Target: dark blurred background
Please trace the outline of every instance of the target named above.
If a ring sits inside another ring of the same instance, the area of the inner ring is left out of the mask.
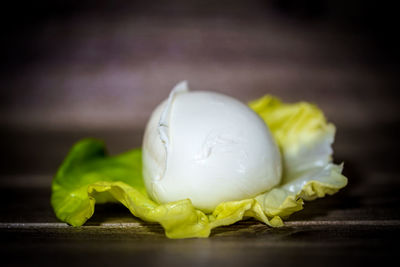
[[[215,90],[237,97],[244,102],[269,92],[291,101],[304,100],[317,102],[333,120],[345,120],[350,123],[361,120],[370,121],[371,116],[376,116],[376,102],[363,99],[378,99],[382,93],[394,92],[390,78],[397,75],[399,43],[396,38],[397,30],[395,9],[388,4],[377,1],[290,0],[210,1],[112,1],[72,0],[66,1],[14,1],[1,7],[1,69],[0,124],[41,129],[69,129],[78,127],[125,128],[142,128],[153,107],[166,96],[173,85],[183,79],[188,79],[193,90]],[[394,113],[393,106],[380,112]],[[340,104],[342,112],[335,112]],[[397,101],[391,97],[384,101]],[[345,104],[356,99],[352,105]]]
[[[324,266],[375,264],[389,263],[397,255],[400,226],[398,162],[400,127],[398,88],[399,52],[397,10],[394,5],[383,1],[285,0],[213,1],[203,0],[107,1],[103,0],[37,1],[17,1],[2,1],[0,11],[0,186],[0,256],[7,265],[34,265],[44,259],[66,265],[141,263],[183,266],[219,264],[228,259],[230,266],[246,265],[286,265],[309,266],[310,262],[324,262]],[[105,139],[111,153],[118,153],[140,145],[145,124],[155,106],[166,97],[173,86],[182,79],[188,80],[192,90],[212,90],[233,96],[245,102],[266,94],[273,94],[287,101],[307,101],[316,103],[338,128],[334,148],[336,162],[345,162],[344,174],[349,178],[349,185],[334,196],[307,203],[305,209],[289,218],[288,227],[273,229],[253,221],[244,222],[216,230],[209,240],[166,241],[161,227],[135,219],[123,206],[96,206],[96,213],[84,228],[67,227],[55,218],[50,203],[52,177],[73,143],[87,136]],[[122,222],[134,222],[128,229],[117,225]],[[107,227],[103,223],[117,223]]]

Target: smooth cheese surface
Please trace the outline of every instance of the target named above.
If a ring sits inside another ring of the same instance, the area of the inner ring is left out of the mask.
[[[182,82],[175,87],[167,100],[160,104],[153,113],[146,128],[143,144],[143,175],[148,193],[154,200],[160,203],[170,202],[189,198],[195,207],[207,212],[211,211],[222,202],[249,198],[266,191],[279,183],[281,178],[281,161],[279,150],[266,125],[249,107],[234,98],[213,92],[199,91],[188,92],[186,83]]]

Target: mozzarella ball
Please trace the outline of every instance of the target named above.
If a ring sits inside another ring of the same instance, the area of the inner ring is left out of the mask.
[[[246,105],[231,97],[219,93],[203,91],[189,91],[186,82],[180,82],[171,92],[169,98],[160,104],[153,112],[145,130],[143,145],[143,177],[147,191],[151,198],[160,204],[185,199],[190,199],[195,207],[206,212],[212,212],[217,205],[223,202],[251,198],[270,189],[280,183],[282,170],[279,150],[267,126],[261,118]]]

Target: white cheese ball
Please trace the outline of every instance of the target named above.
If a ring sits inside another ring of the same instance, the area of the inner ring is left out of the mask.
[[[147,191],[152,199],[159,203],[164,203],[186,199],[190,199],[195,207],[209,213],[219,204],[226,201],[240,200],[253,197],[272,188],[281,181],[281,160],[279,150],[268,128],[262,119],[246,105],[231,97],[213,92],[200,91],[188,92],[187,82],[181,82],[171,92],[169,98],[158,106],[153,113],[146,127],[143,144],[143,175]]]

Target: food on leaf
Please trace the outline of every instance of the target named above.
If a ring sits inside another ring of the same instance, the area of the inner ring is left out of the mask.
[[[211,92],[189,92],[186,82],[181,82],[172,91],[168,99],[159,105],[152,114],[146,129],[142,150],[135,149],[116,156],[109,156],[102,141],[85,138],[73,147],[59,169],[53,181],[51,202],[57,217],[73,226],[81,226],[93,215],[95,203],[119,202],[128,208],[134,216],[150,222],[158,222],[163,226],[168,237],[173,238],[208,237],[212,229],[219,226],[232,224],[240,220],[251,217],[273,227],[283,226],[283,219],[303,208],[303,202],[335,193],[347,184],[347,178],[341,174],[343,166],[332,163],[332,144],[334,140],[335,126],[327,122],[321,110],[311,104],[304,102],[288,104],[268,95],[249,103],[249,107],[230,97]]]

